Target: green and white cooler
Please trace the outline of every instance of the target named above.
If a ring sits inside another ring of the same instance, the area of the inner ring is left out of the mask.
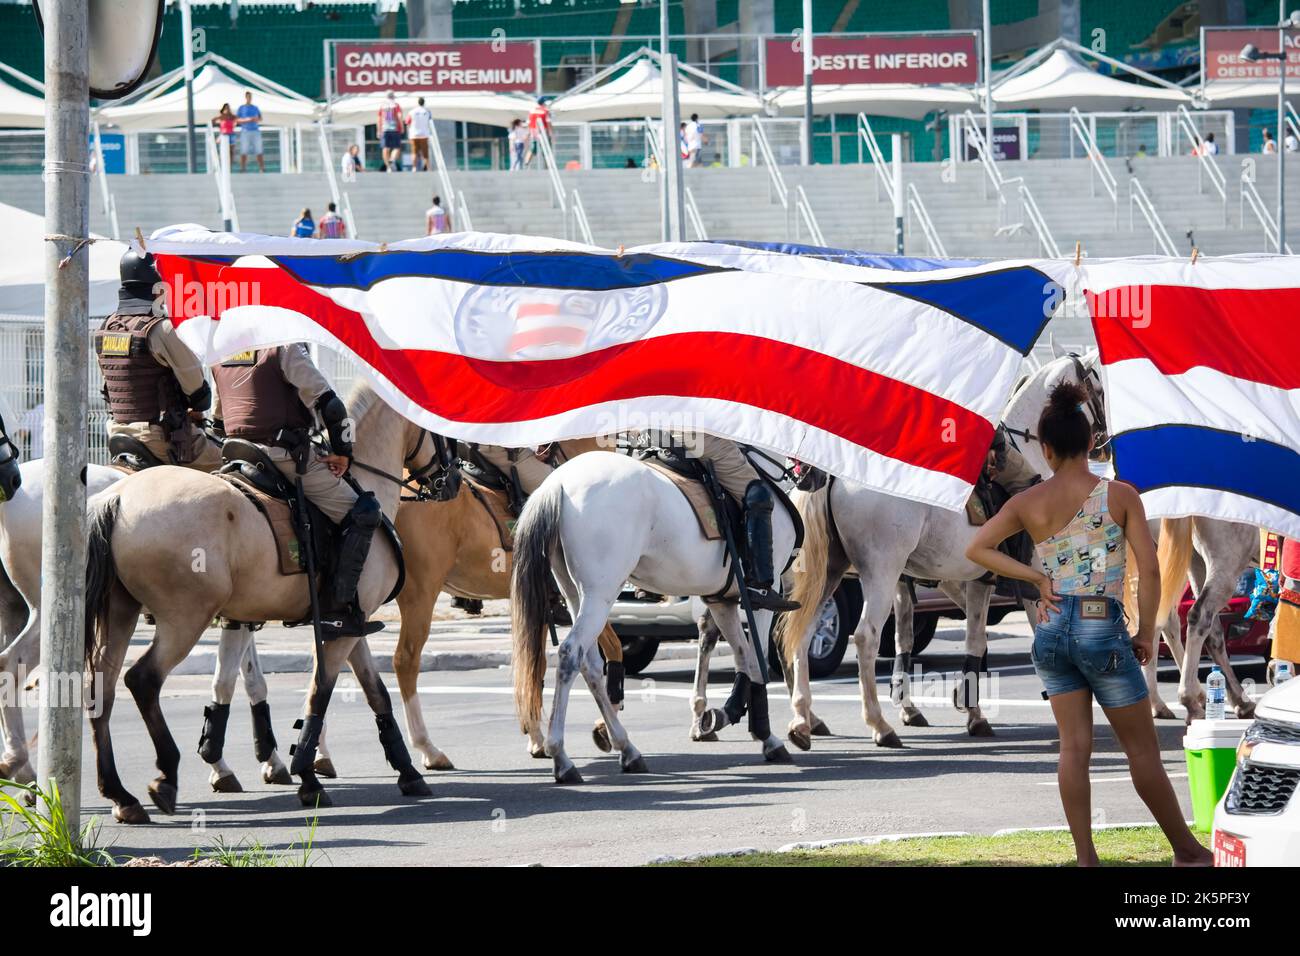
[[[1197,719],[1189,726],[1183,741],[1185,750],[1195,829],[1205,832],[1211,831],[1216,804],[1226,791],[1236,764],[1237,747],[1252,721],[1247,719],[1229,719],[1213,720]]]

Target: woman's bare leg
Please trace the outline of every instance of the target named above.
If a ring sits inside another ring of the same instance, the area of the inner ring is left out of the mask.
[[[1075,846],[1078,866],[1095,866],[1099,864],[1092,837],[1089,769],[1093,736],[1092,699],[1090,690],[1082,689],[1050,697],[1050,701],[1060,735],[1060,752],[1058,770],[1058,785],[1065,814]]]
[[[1212,865],[1213,857],[1211,851],[1201,845],[1186,824],[1179,802],[1162,763],[1162,757],[1149,702],[1145,700],[1125,707],[1104,710],[1128,761],[1130,773],[1139,796],[1150,810],[1169,841],[1174,852],[1174,866]]]

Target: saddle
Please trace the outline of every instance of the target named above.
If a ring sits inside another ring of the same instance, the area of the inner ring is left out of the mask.
[[[127,435],[117,434],[109,437],[107,445],[110,459],[109,466],[129,472],[133,472],[166,464],[156,456],[140,441]]]

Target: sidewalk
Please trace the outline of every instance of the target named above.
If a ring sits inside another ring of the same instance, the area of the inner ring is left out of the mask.
[[[441,594],[436,605],[429,640],[422,653],[420,671],[459,671],[510,666],[511,638],[507,600],[486,601],[483,616],[473,617],[450,606],[450,597]],[[268,624],[255,635],[258,657],[264,673],[310,673],[313,664],[312,635],[307,627],[287,628],[277,623]],[[395,603],[382,608],[375,618],[384,621],[387,629],[367,638],[379,671],[393,673],[392,657],[399,637],[400,619]],[[194,651],[171,673],[187,675],[213,673],[221,631],[215,627],[205,631]],[[153,637],[153,627],[140,618],[127,655],[128,664],[143,654]],[[662,644],[655,659],[694,659],[697,651],[694,641]],[[715,654],[730,657],[730,649],[721,646]],[[554,661],[554,648],[548,645],[548,659]]]

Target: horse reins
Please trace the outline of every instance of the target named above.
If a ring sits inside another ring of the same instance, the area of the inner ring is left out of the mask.
[[[1100,385],[1100,376],[1096,368],[1084,366],[1077,353],[1070,353],[1068,357],[1072,360],[1080,385],[1085,391],[1085,400],[1092,417],[1092,433],[1101,439],[1093,448],[1093,454],[1098,453],[1108,445],[1111,439],[1106,429],[1104,402],[1101,394],[1093,383],[1094,378]],[[1040,437],[1028,429],[1015,429],[1003,423],[1001,427],[1006,434],[1012,437],[1012,444],[1020,450],[1014,439],[1017,437],[1027,442],[1041,443]]]
[[[409,471],[406,478],[402,478],[353,458],[351,462],[351,466],[385,479],[412,493],[411,496],[400,496],[401,501],[424,501],[433,500],[436,496],[436,491],[432,489],[433,482],[432,473],[444,467],[445,463],[434,453],[425,465],[417,469]],[[420,436],[411,452],[404,457],[403,463],[408,464],[418,455],[427,437],[431,435],[428,429],[421,429]]]

